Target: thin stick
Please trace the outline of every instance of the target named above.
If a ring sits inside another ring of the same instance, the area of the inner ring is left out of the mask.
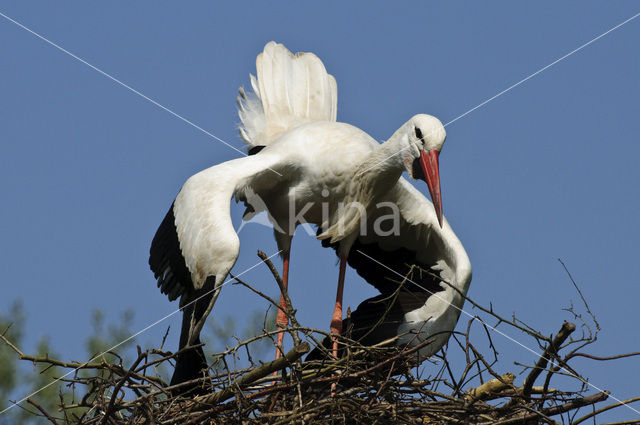
[[[633,402],[640,401],[640,397],[635,397],[622,401],[623,402],[618,402],[602,408],[594,411],[586,415],[571,423],[571,425],[576,425],[586,420],[596,416],[601,413],[619,406],[628,404]]]
[[[568,276],[579,295],[588,313],[591,317],[596,326],[596,330],[598,331],[600,330],[600,326],[595,316],[590,309],[589,304],[588,304],[579,287],[572,276],[565,264],[559,257],[558,260],[563,267]]]
[[[30,404],[37,408],[49,421],[55,425],[58,425],[58,422],[51,416],[37,403],[29,398],[25,400]]]

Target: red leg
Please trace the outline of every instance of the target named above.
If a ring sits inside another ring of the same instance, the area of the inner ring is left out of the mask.
[[[277,344],[275,358],[276,359],[280,358],[282,351],[284,334],[284,330],[288,324],[288,318],[284,310],[286,310],[286,303],[283,295],[281,294],[280,300],[280,304],[281,308],[278,312],[276,321],[276,325],[277,329],[283,331],[277,334]],[[284,288],[288,290],[289,253],[291,252],[287,251],[284,254],[282,279]]]
[[[343,293],[345,273],[347,258],[346,256],[344,257],[340,257],[340,265],[336,301],[330,328],[332,333],[335,335],[339,335],[342,330],[342,309]],[[338,343],[337,338],[334,338],[333,345],[333,355],[337,358]]]
[[[345,273],[347,260],[346,256],[340,258],[340,264],[338,284],[335,307],[330,327],[332,334],[339,335],[342,330],[342,309],[343,293]],[[332,354],[337,360],[338,356],[338,340],[334,336],[333,341]],[[335,396],[336,382],[333,382],[331,386],[331,396]]]

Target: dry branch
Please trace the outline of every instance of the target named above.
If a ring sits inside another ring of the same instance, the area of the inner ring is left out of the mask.
[[[513,387],[513,383],[515,378],[515,375],[511,373],[506,373],[499,378],[495,378],[481,385],[476,388],[471,389],[468,393],[467,398],[469,400],[478,399],[482,398],[491,394],[499,393],[499,392]]]
[[[523,394],[526,399],[531,395],[531,389],[535,381],[540,374],[546,367],[549,361],[552,357],[556,357],[559,349],[564,342],[575,329],[576,328],[575,324],[565,321],[557,335],[553,339],[549,345],[546,348],[524,382]]]

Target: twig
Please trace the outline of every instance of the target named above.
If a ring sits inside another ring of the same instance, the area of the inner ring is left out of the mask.
[[[607,399],[609,395],[608,391],[604,391],[587,397],[575,399],[560,405],[550,407],[542,410],[542,413],[547,416],[554,416],[563,413],[585,406],[594,404]],[[539,417],[538,413],[531,413],[527,414],[522,414],[517,417],[495,422],[489,422],[478,424],[481,425],[509,425],[524,424],[533,419]]]
[[[571,423],[571,425],[576,425],[586,420],[596,416],[599,414],[612,409],[620,406],[629,404],[633,402],[640,401],[640,397],[635,397],[619,402],[610,405],[594,411],[586,415]]]
[[[525,399],[530,399],[531,389],[535,381],[542,371],[545,369],[549,359],[557,354],[559,348],[563,343],[575,329],[575,324],[565,321],[557,335],[553,339],[549,345],[546,348],[525,380],[523,387],[523,395]]]
[[[25,400],[30,404],[37,408],[49,421],[55,425],[58,425],[58,422],[51,416],[37,403],[29,398]]]
[[[635,356],[639,356],[640,352],[636,352],[617,355],[607,356],[602,356],[604,357],[592,355],[587,353],[578,352],[576,353],[572,353],[565,358],[565,362],[566,361],[571,358],[576,357],[583,357],[588,358],[594,360],[602,361],[606,361],[618,359]]]
[[[112,413],[115,405],[115,402],[118,397],[118,393],[127,379],[131,376],[138,365],[145,357],[145,353],[139,353],[138,357],[123,377],[118,381],[114,387],[110,401],[108,406],[100,423],[102,425],[106,424],[108,419]]]
[[[1,339],[8,345],[22,358],[22,357],[26,355],[20,350],[9,340],[5,337],[5,333],[9,330],[9,326],[1,335],[0,333],[0,339]]]
[[[559,257],[558,260],[563,267],[568,276],[579,295],[582,301],[585,306],[587,312],[591,317],[593,321],[596,326],[596,330],[599,331],[600,330],[600,326],[595,316],[590,309],[589,304],[588,304],[579,287],[572,276],[565,264]]]

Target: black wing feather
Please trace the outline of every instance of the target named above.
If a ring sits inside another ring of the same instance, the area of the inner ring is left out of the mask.
[[[382,294],[363,301],[343,323],[343,335],[366,345],[374,345],[397,335],[400,324],[404,322],[405,314],[422,307],[432,295],[445,289],[437,277],[438,273],[429,270],[432,264],[425,264],[418,260],[415,252],[405,248],[388,251],[382,249],[375,243],[364,244],[360,240],[356,240],[349,253],[348,264],[366,281],[378,289]],[[331,244],[328,240],[322,240],[322,246],[334,249],[337,254],[338,243]],[[306,358],[309,360],[322,358],[320,351],[316,349]],[[329,348],[332,340],[327,337],[323,344]],[[406,275],[407,280],[402,283]]]
[[[415,252],[404,248],[388,251],[382,249],[376,243],[364,244],[358,239],[354,243],[350,250],[347,261],[349,265],[366,281],[377,289],[383,294],[390,294],[396,291],[399,283],[410,272],[413,265],[419,266],[422,270],[429,270],[434,264],[426,264],[418,260]],[[412,282],[406,281],[405,286],[415,292],[424,292],[428,296],[443,289],[440,284],[440,280],[427,273],[414,269],[411,278]],[[331,243],[327,240],[322,240],[322,246],[333,248],[336,252],[340,243]]]
[[[254,155],[258,153],[267,146],[262,145],[258,145],[250,148],[249,147],[248,154],[249,156]]]
[[[191,279],[191,275],[186,265],[185,259],[181,251],[175,223],[174,204],[172,205],[158,229],[153,239],[150,250],[149,265],[154,274],[162,293],[167,294],[170,300],[173,301],[186,292],[193,289],[193,285]]]

